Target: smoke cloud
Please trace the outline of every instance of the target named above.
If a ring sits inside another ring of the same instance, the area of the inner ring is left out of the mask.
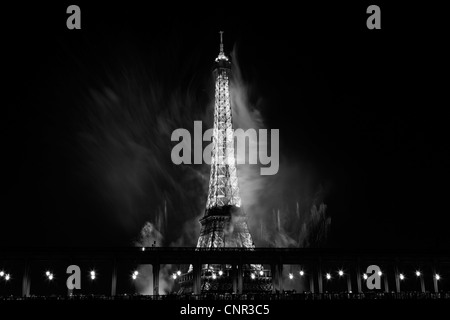
[[[188,87],[182,79],[191,76],[192,69],[180,70],[177,79],[172,78],[166,79],[156,72],[157,68],[145,66],[137,56],[118,70],[109,70],[108,84],[91,89],[83,105],[84,120],[79,130],[78,138],[80,174],[101,210],[101,214],[115,226],[116,230],[136,245],[148,246],[156,242],[158,246],[196,246],[200,228],[199,220],[204,214],[208,188],[210,166],[206,165],[174,165],[170,159],[171,149],[176,144],[169,139],[174,129],[185,128],[193,134],[194,120],[203,121],[203,130],[212,127],[214,100],[213,78],[210,74],[192,79]],[[308,166],[286,156],[283,151],[282,141],[280,147],[280,171],[274,176],[261,176],[259,165],[238,165],[238,179],[243,206],[248,216],[249,227],[256,246],[295,247],[322,245],[330,225],[330,219],[326,214],[324,199],[328,190],[326,182],[316,180]],[[231,84],[232,107],[234,128],[257,129],[265,128],[262,109],[267,103],[257,87],[243,79],[236,48],[232,52],[233,66],[233,76]],[[185,56],[186,64],[194,57]],[[251,100],[249,96],[257,96],[260,98]]]
[[[260,175],[259,165],[238,165],[238,175],[242,202],[247,213],[249,225],[256,246],[292,247],[322,246],[325,242],[332,219],[326,215],[326,206],[323,202],[326,190],[313,179],[313,173],[306,170],[298,160],[292,160],[283,155],[283,149],[280,147],[280,171],[275,175]],[[261,111],[266,103],[256,87],[244,79],[240,68],[236,46],[232,52],[233,70],[233,77],[230,89],[232,100],[233,124],[235,129],[240,127],[244,130],[251,128],[256,130],[266,128]],[[247,160],[249,152],[258,152],[250,149],[265,147],[256,141],[247,145],[246,154]],[[249,99],[252,95],[258,96],[255,102]]]
[[[157,240],[159,246],[178,241],[178,244],[195,245],[191,234],[186,236],[182,226],[189,220],[198,217],[205,202],[208,175],[206,166],[177,166],[172,163],[170,156],[172,145],[170,137],[173,130],[180,128],[193,129],[193,120],[203,120],[206,114],[204,102],[210,99],[198,95],[189,88],[180,88],[177,84],[165,85],[153,70],[146,70],[145,66],[140,64],[138,59],[134,59],[136,66],[132,68],[128,65],[118,72],[110,71],[110,85],[91,90],[86,100],[83,112],[85,118],[79,130],[78,139],[79,175],[97,206],[102,208],[98,214],[102,214],[124,238],[132,239],[141,233],[141,239],[146,246],[151,241]],[[203,109],[197,106],[203,105]]]

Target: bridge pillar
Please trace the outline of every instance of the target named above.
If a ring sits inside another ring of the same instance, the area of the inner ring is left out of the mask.
[[[388,276],[387,271],[384,275],[383,273],[384,283],[384,288],[386,293],[390,292],[389,291]]]
[[[395,281],[396,291],[398,293],[400,293],[401,289],[400,284],[400,276],[398,268],[398,264],[396,264],[394,268],[395,277]]]
[[[280,263],[276,263],[278,264],[271,264],[272,285],[272,293],[276,293],[277,291],[281,293],[283,289],[282,286],[282,275],[283,265]]]
[[[112,263],[112,270],[111,287],[111,296],[116,296],[117,280],[117,262],[115,258]]]
[[[437,293],[439,292],[438,287],[438,279],[437,281],[435,274],[436,276],[436,268],[433,264],[432,270],[432,274],[433,282],[434,292]]]
[[[422,293],[425,293],[425,284],[423,275],[421,275],[419,276],[420,280],[421,289]]]
[[[280,262],[277,266],[277,270],[278,286],[280,293],[283,291],[283,280],[282,276],[283,268],[283,264],[281,263]]]
[[[349,274],[346,274],[347,282],[347,290],[349,293],[352,292],[351,276],[350,272]]]
[[[321,263],[319,260],[317,271],[318,286],[318,290],[321,295],[323,292],[323,280],[321,267]]]
[[[201,294],[201,272],[202,266],[200,263],[196,263],[194,264],[193,265],[193,292],[196,296],[197,295]]]
[[[309,275],[310,288],[310,292],[313,293],[315,293],[315,288],[314,283],[315,273],[313,269],[311,267],[311,271]]]
[[[232,277],[233,293],[236,294],[238,293],[238,282],[237,277],[238,279],[237,272],[237,264],[233,263],[232,266],[232,270],[231,275]]]
[[[237,292],[238,294],[242,294],[243,292],[243,268],[242,264],[239,263],[236,267],[237,281]]]
[[[154,263],[153,265],[152,263],[152,267],[153,285],[153,295],[159,295],[159,282],[160,264],[158,263]],[[195,273],[195,269],[194,270],[194,275]],[[193,266],[195,267],[195,265]]]
[[[275,265],[273,264],[270,265],[271,270],[271,274],[272,288],[272,293],[275,293],[276,291],[276,281],[275,276],[276,278],[275,271]]]
[[[356,275],[357,287],[357,291],[358,293],[362,293],[362,287],[361,274],[360,263],[359,259],[356,263]]]
[[[31,280],[30,273],[30,266],[28,261],[25,261],[24,271],[23,275],[22,284],[22,296],[25,297],[29,297],[30,295]]]
[[[272,287],[272,293],[277,293],[275,292],[279,291],[278,283],[278,279],[277,268],[276,264],[271,264],[271,269]]]

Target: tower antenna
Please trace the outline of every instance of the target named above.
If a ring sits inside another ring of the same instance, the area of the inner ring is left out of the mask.
[[[224,31],[220,31],[219,34],[220,32],[220,54],[224,54],[223,45],[223,35]]]

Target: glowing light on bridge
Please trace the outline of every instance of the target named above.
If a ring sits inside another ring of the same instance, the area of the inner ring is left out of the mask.
[[[416,276],[419,277],[421,276],[421,272],[420,271],[416,271]]]
[[[304,276],[304,271],[302,270],[299,272],[300,276]]]
[[[329,281],[331,278],[331,277],[330,273],[328,273],[327,272],[326,277]]]
[[[50,281],[53,280],[54,275],[49,271],[45,271],[47,272],[45,274]]]
[[[291,279],[291,281],[294,277],[292,273],[289,273],[289,279]]]
[[[440,280],[440,275],[438,274],[435,275],[436,280]]]
[[[338,271],[339,276],[343,276],[344,274],[345,273],[341,270]]]
[[[403,274],[400,274],[399,276],[400,280],[404,280],[404,278],[405,278]]]
[[[364,273],[363,276],[364,280],[367,280],[368,278],[367,274]]]

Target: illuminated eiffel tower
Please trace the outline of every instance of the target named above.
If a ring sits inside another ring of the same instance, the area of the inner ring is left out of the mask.
[[[205,216],[200,220],[201,230],[197,245],[198,248],[211,248],[236,247],[253,248],[254,246],[249,232],[245,213],[242,208],[239,192],[234,145],[229,85],[231,73],[231,60],[224,54],[223,39],[223,32],[220,31],[220,51],[215,63],[214,75],[215,79],[215,102],[213,136],[213,141],[209,190],[206,207]]]
[[[245,248],[252,250],[254,246],[247,224],[247,217],[242,207],[239,192],[232,125],[232,116],[229,87],[231,72],[231,60],[224,54],[223,41],[223,32],[220,32],[220,52],[215,61],[214,75],[215,79],[215,101],[212,154],[209,189],[205,213],[202,219],[200,219],[201,229],[197,245],[197,249],[212,250],[223,248]],[[233,292],[232,278],[236,271],[232,265],[201,265],[201,292]],[[243,274],[243,292],[252,292],[271,291],[270,277],[261,265],[244,265],[242,270]],[[181,280],[181,293],[187,293],[192,292],[192,264],[188,272]],[[233,287],[236,288],[236,281]]]

